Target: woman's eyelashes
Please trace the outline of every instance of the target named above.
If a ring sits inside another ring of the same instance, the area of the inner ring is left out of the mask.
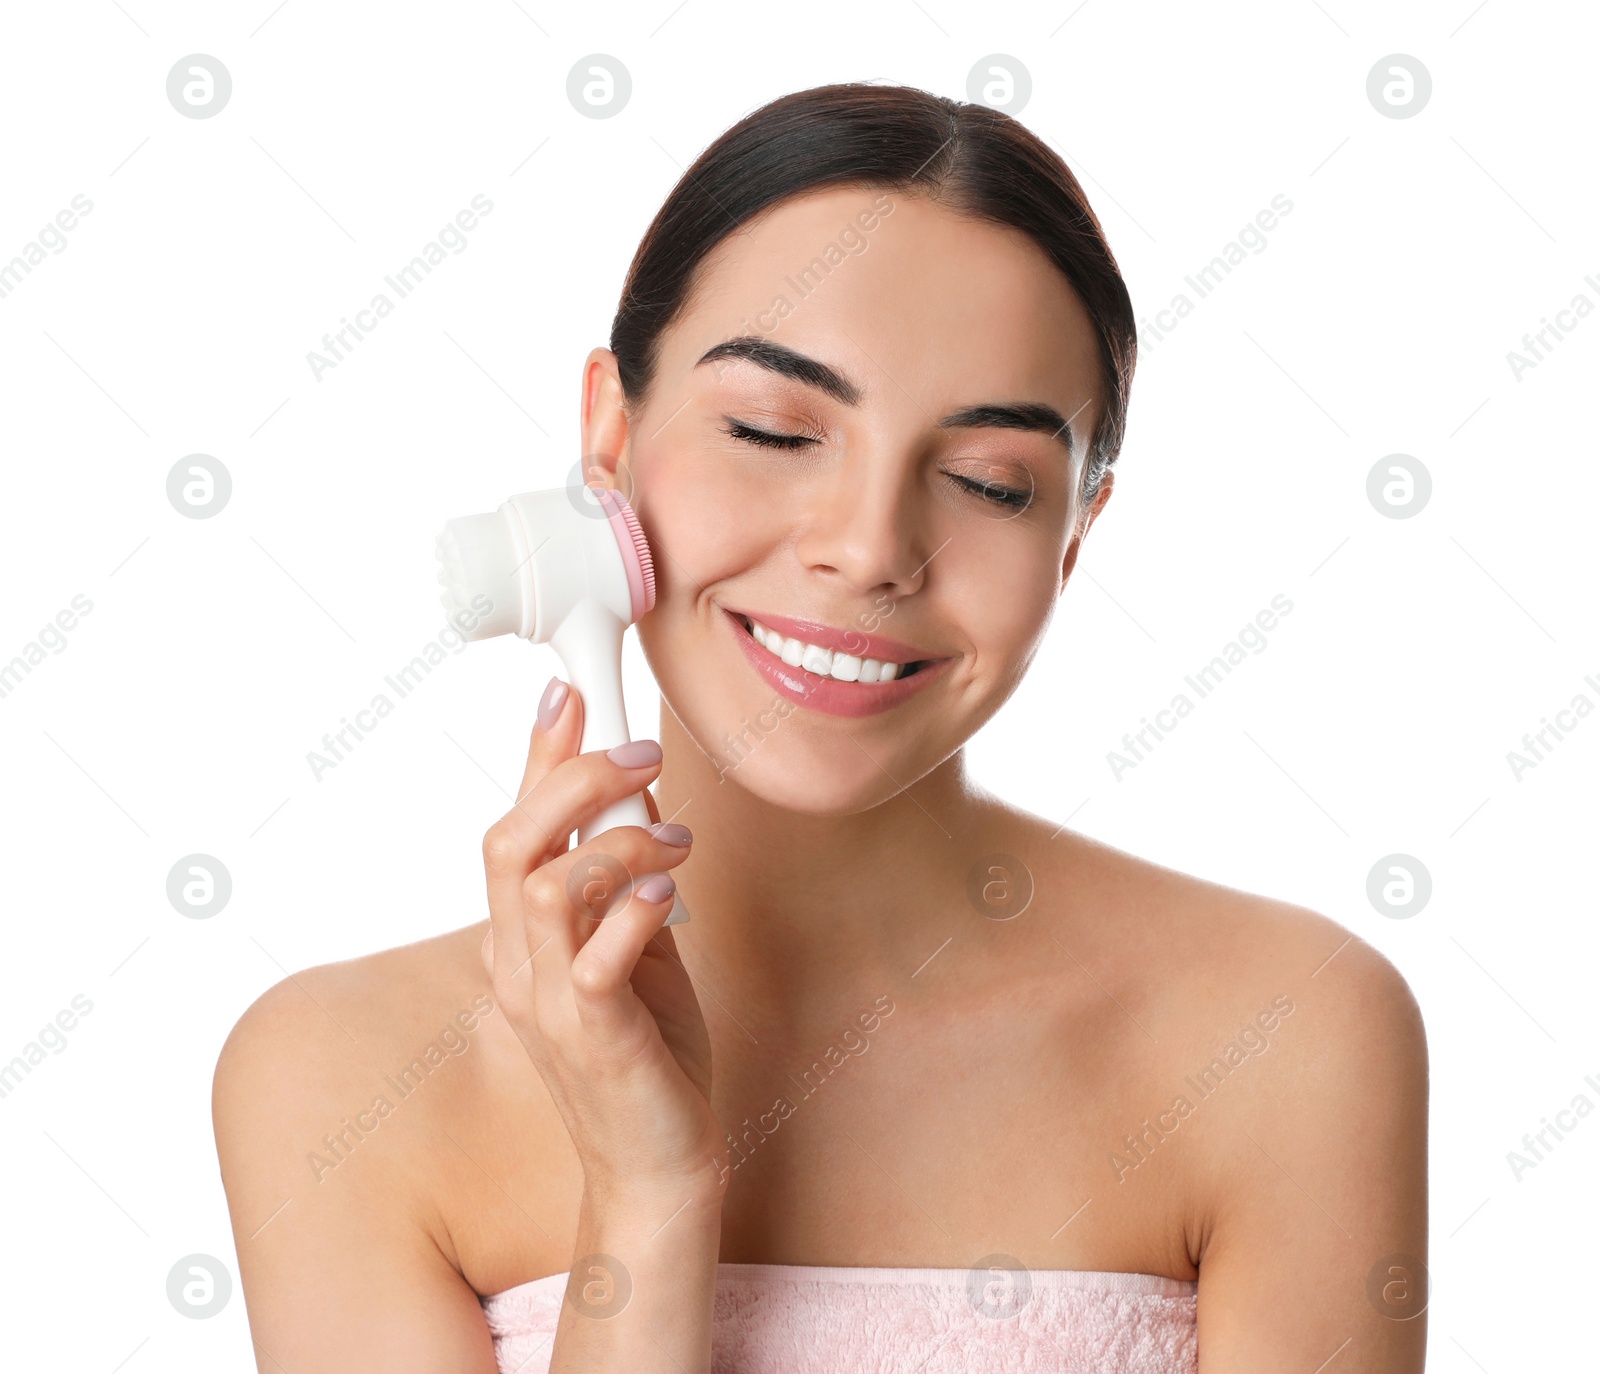
[[[990,482],[977,480],[950,474],[957,481],[968,489],[1005,508],[1018,511],[1026,509],[1032,504],[1033,494],[1031,490],[1016,489]]]
[[[758,429],[725,417],[726,425],[724,431],[732,438],[761,447],[794,450],[823,442],[823,437],[809,434],[778,434]],[[950,477],[964,489],[985,500],[1009,510],[1020,511],[1032,505],[1033,493],[1030,489],[1016,489],[992,482],[969,478],[949,472]]]
[[[780,435],[757,429],[729,419],[725,430],[730,436],[759,446],[792,449],[821,442],[819,437],[806,434]]]

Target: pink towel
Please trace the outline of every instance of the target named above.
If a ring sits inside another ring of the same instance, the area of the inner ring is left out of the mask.
[[[979,1283],[968,1269],[795,1266],[720,1262],[713,1300],[712,1374],[1013,1374],[1071,1371],[1075,1374],[1194,1374],[1197,1368],[1196,1318],[1197,1282],[1143,1274],[1054,1270],[1022,1271],[995,1284]],[[494,1343],[500,1374],[548,1374],[552,1343],[569,1279],[563,1271],[480,1300]]]

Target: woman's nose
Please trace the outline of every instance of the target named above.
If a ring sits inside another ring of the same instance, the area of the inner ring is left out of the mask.
[[[844,464],[811,487],[801,522],[802,532],[796,546],[797,555],[806,569],[835,574],[854,592],[864,595],[886,589],[896,596],[909,594],[920,587],[932,550],[921,548],[929,531],[919,527],[916,497],[904,475],[890,471],[888,463],[874,463],[863,454],[863,462]]]

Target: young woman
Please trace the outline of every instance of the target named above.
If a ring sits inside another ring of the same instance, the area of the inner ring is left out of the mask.
[[[1405,981],[1369,946],[1320,914],[1190,877],[1097,843],[980,789],[965,775],[963,745],[1019,686],[1112,485],[1135,359],[1135,319],[1115,262],[1076,179],[1043,143],[1005,115],[906,88],[842,84],[775,100],[721,135],[676,186],[637,250],[610,339],[582,369],[582,451],[593,478],[631,498],[654,553],[658,599],[637,630],[663,696],[659,741],[579,755],[583,702],[554,680],[540,704],[517,802],[484,836],[489,919],[416,944],[301,972],[266,991],[230,1034],[216,1069],[214,1125],[260,1369],[412,1372],[1001,1369],[1419,1371],[1423,1358],[1427,1067],[1423,1027]],[[569,850],[582,820],[648,785],[654,828],[620,827]],[[608,912],[619,877],[663,875]],[[1038,765],[1069,718],[1039,720]],[[675,879],[692,919],[665,929]]]

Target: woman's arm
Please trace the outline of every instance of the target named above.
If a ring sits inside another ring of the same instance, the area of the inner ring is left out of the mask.
[[[576,1254],[555,1340],[550,1374],[589,1374],[610,1370],[657,1374],[682,1374],[709,1369],[712,1328],[711,1313],[721,1235],[721,1207],[697,1204],[684,1197],[597,1198],[586,1192],[580,1207]]]
[[[1420,1374],[1424,1360],[1426,1279],[1417,1265],[1427,1261],[1427,1051],[1421,1015],[1405,980],[1380,954],[1356,938],[1327,958],[1346,933],[1327,939],[1331,923],[1317,922],[1324,934],[1302,950],[1302,971],[1290,986],[1296,1008],[1279,1041],[1248,1072],[1265,1071],[1256,1090],[1232,1102],[1210,1145],[1217,1162],[1214,1204],[1199,1266],[1198,1335],[1201,1374],[1250,1374],[1267,1368],[1307,1373]]]

